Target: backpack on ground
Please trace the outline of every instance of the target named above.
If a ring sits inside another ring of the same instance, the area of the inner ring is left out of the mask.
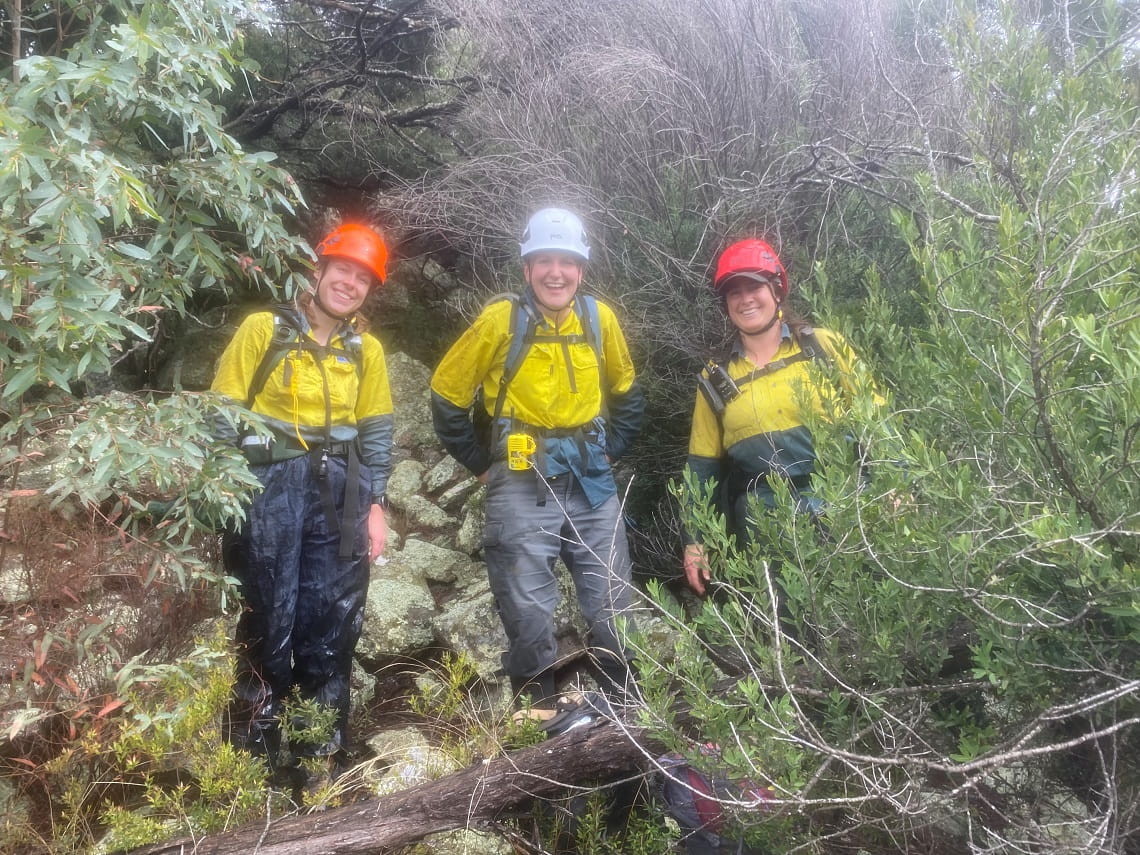
[[[738,781],[732,780],[722,773],[703,771],[678,754],[667,754],[657,759],[658,777],[657,793],[667,813],[676,820],[682,831],[687,855],[725,855],[730,852],[742,855],[763,855],[763,850],[746,845],[741,838],[742,828],[731,828],[731,817],[726,813],[723,801],[742,801],[754,803],[753,810],[765,810],[764,803],[774,798],[772,791],[746,780]],[[705,768],[714,769],[719,751],[714,744],[706,744],[699,751],[708,761]]]

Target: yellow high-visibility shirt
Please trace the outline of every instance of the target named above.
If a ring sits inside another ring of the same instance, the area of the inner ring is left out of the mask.
[[[274,367],[263,387],[252,403],[251,409],[265,417],[275,432],[287,437],[299,434],[308,442],[324,439],[327,401],[330,438],[336,442],[355,439],[359,422],[375,417],[392,415],[393,407],[382,344],[368,332],[360,336],[361,371],[351,356],[344,351],[346,331],[333,336],[322,358],[308,350],[292,349]],[[212,390],[244,404],[262,357],[272,345],[275,323],[272,311],[253,313],[242,323],[222,355]]]
[[[825,380],[810,358],[791,364],[744,384],[738,397],[727,403],[724,413],[718,418],[703,395],[698,390],[694,407],[689,446],[690,458],[725,459],[737,473],[750,477],[774,473],[784,477],[808,476],[814,469],[815,455],[810,432],[805,424],[807,411],[826,419],[834,410],[836,389]],[[815,329],[816,338],[846,378],[851,372],[855,357],[848,343],[839,334],[823,329]],[[736,381],[746,377],[758,367],[737,351],[727,365],[728,374]],[[789,358],[801,352],[800,345],[785,326],[785,332],[773,361]]]
[[[596,353],[587,340],[578,313],[571,311],[558,327],[545,318],[538,324],[533,345],[526,352],[517,373],[509,385],[500,415],[541,428],[573,428],[587,423],[600,414],[603,402],[602,371],[606,389],[617,396],[626,393],[634,383],[635,375],[628,347],[612,309],[598,300],[597,304],[604,369],[600,370]],[[445,355],[432,377],[431,390],[458,408],[470,408],[481,386],[488,414],[494,414],[510,342],[512,300],[502,300],[489,305]],[[582,340],[567,345],[551,340],[551,336],[578,335]]]

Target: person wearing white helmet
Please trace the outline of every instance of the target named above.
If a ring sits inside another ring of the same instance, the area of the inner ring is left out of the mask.
[[[553,615],[559,596],[553,567],[560,556],[572,575],[587,626],[594,673],[610,700],[623,698],[630,672],[614,620],[630,603],[631,563],[611,464],[625,453],[641,430],[645,400],[637,381],[626,340],[610,307],[579,290],[590,250],[581,218],[562,208],[544,208],[531,217],[519,245],[526,288],[519,294],[490,303],[445,355],[431,379],[434,428],[447,450],[488,486],[484,545],[490,583],[508,640],[503,662],[517,696],[539,707],[551,707],[557,694],[554,671],[557,653]],[[471,411],[483,407],[491,422],[490,437],[481,442]]]

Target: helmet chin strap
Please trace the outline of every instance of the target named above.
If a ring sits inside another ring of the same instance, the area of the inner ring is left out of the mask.
[[[344,322],[350,320],[355,314],[355,312],[345,315],[339,315],[331,311],[322,301],[320,295],[320,285],[324,277],[323,269],[321,275],[314,284],[311,290],[312,298],[314,306],[327,317],[331,319]]]
[[[770,321],[766,324],[761,329],[747,335],[761,335],[767,332],[778,322],[782,321],[783,316],[780,304],[777,304],[776,309]]]
[[[338,315],[329,310],[321,300],[319,293],[319,289],[315,289],[312,293],[313,297],[313,303],[317,309],[330,318],[341,321],[347,321],[351,319],[355,313],[344,315]]]
[[[782,305],[782,299],[776,298],[776,293],[771,283],[766,283],[769,290],[772,295],[775,302],[775,310],[771,319],[760,329],[750,333],[745,333],[741,330],[741,334],[749,337],[762,335],[768,332],[776,323],[781,322],[783,318]]]

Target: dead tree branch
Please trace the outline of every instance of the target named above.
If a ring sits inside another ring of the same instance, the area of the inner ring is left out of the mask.
[[[536,746],[477,763],[456,774],[396,794],[311,815],[295,816],[199,839],[185,838],[135,851],[131,855],[317,855],[365,855],[388,852],[432,834],[462,828],[483,828],[500,818],[525,811],[534,799],[555,797],[575,789],[593,789],[597,781],[611,781],[643,773],[645,752],[628,729],[605,723],[575,729]]]

